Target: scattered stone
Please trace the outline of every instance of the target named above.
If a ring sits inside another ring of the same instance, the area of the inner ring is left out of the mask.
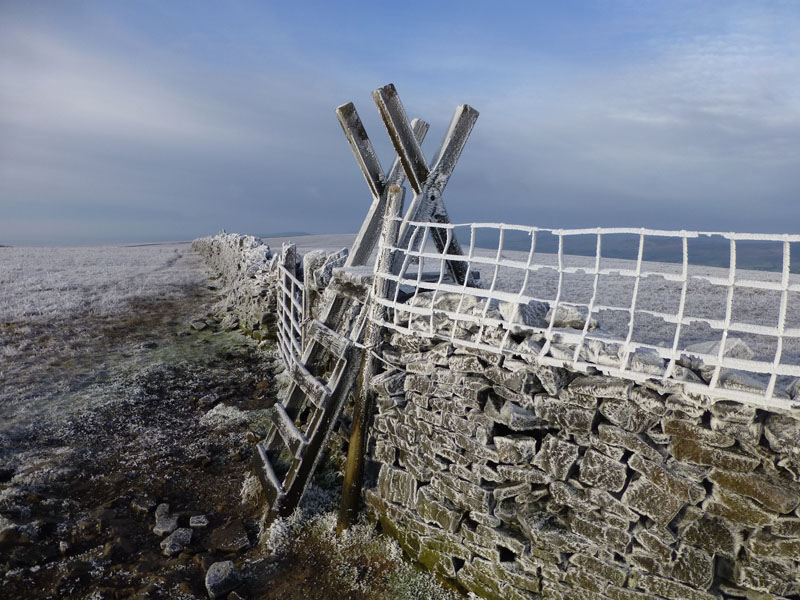
[[[191,541],[193,532],[191,528],[187,528],[183,527],[175,530],[166,538],[160,544],[164,555],[169,556],[173,556],[181,552]]]
[[[206,573],[205,580],[205,584],[209,597],[213,600],[223,598],[242,584],[242,580],[232,561],[214,562]]]
[[[178,527],[178,515],[170,515],[169,510],[169,504],[163,503],[157,506],[155,512],[155,525],[153,529],[153,533],[159,536],[163,536],[172,532]]]
[[[189,524],[191,528],[206,528],[209,524],[209,518],[205,515],[196,515],[190,517]]]

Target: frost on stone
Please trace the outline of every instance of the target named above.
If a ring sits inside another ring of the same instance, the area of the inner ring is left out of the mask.
[[[541,444],[541,448],[532,463],[556,479],[565,479],[578,458],[579,450],[576,445],[549,434],[548,434]]]
[[[343,248],[338,251],[327,256],[322,265],[317,268],[313,272],[313,285],[319,290],[326,288],[330,282],[335,268],[343,266],[347,259],[349,252],[348,248]]]
[[[553,324],[554,327],[559,328],[583,329],[586,323],[586,316],[575,307],[567,305],[559,305],[555,317]],[[553,310],[551,307],[547,312],[545,318],[549,324],[553,318]],[[590,330],[596,329],[598,325],[596,320],[592,319],[589,325]]]
[[[502,316],[509,325],[509,328],[512,333],[524,333],[531,328],[546,328],[548,324],[546,317],[548,306],[546,303],[538,302],[533,300],[527,303],[523,303],[500,301],[498,307],[499,311]]]
[[[200,423],[205,426],[216,427],[222,426],[233,427],[245,424],[248,420],[248,414],[235,407],[223,404],[218,404],[200,418]]]

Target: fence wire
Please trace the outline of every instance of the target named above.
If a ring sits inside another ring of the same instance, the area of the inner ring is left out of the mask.
[[[412,234],[406,247],[390,246],[400,273],[379,272],[375,275],[390,281],[390,297],[374,299],[389,309],[379,324],[398,332],[443,340],[461,346],[506,354],[517,354],[532,362],[606,374],[636,381],[655,380],[693,394],[744,401],[771,407],[800,408],[794,400],[800,368],[800,277],[791,272],[792,245],[800,242],[800,235],[778,235],[656,230],[632,228],[550,229],[493,223],[446,224],[410,222]],[[477,285],[452,280],[447,262],[466,262],[466,271],[481,274]],[[435,230],[447,249],[454,235],[467,250],[463,256],[436,250],[431,233]]]

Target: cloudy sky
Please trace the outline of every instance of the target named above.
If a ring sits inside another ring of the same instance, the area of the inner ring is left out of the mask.
[[[340,233],[357,231],[371,198],[334,115],[335,106],[354,101],[387,169],[394,156],[369,94],[380,85],[395,82],[408,113],[432,123],[424,153],[432,157],[457,104],[468,103],[482,113],[444,197],[454,222],[489,220],[552,227],[627,225],[682,229],[800,233],[800,1],[571,0],[560,2],[271,2],[240,0],[210,3],[192,1],[81,2],[0,0],[0,244],[81,244],[188,239],[225,230],[257,234],[290,231]]]

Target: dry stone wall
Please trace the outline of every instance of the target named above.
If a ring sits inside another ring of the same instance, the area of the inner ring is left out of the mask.
[[[232,328],[240,328],[259,339],[263,336],[270,326],[275,323],[276,297],[275,258],[270,248],[259,239],[252,236],[222,233],[216,236],[200,238],[193,241],[192,248],[203,256],[213,272],[217,274],[220,283],[219,288],[223,295],[217,308],[219,313],[224,315],[223,325]]]
[[[217,275],[222,296],[216,311],[224,315],[223,325],[233,329],[238,328],[257,339],[275,339],[278,273],[277,265],[284,262],[280,252],[275,252],[259,238],[247,235],[223,233],[213,236],[195,239],[191,248],[203,256],[211,269]],[[325,290],[330,283],[333,270],[344,263],[348,253],[346,248],[335,252],[314,251],[302,256],[296,254],[296,275],[299,280],[309,279],[305,284],[314,307],[318,306]]]
[[[383,344],[384,359],[395,366],[370,382],[378,397],[369,450],[378,478],[365,492],[368,514],[401,544],[410,557],[467,590],[489,599],[629,600],[800,599],[800,412],[762,410],[742,403],[682,394],[677,386],[642,385],[603,376],[581,374],[528,362],[523,354],[502,356],[394,333]],[[275,257],[254,237],[225,235],[195,241],[195,247],[223,277],[231,321],[253,331],[268,331],[275,304]],[[303,261],[318,301],[324,287],[363,297],[365,274],[334,269],[343,256],[308,254]]]
[[[735,402],[707,400],[611,378],[576,373],[440,343],[394,334],[387,348],[387,359],[403,368],[380,375],[372,384],[379,398],[373,429],[372,457],[381,464],[376,486],[365,493],[369,514],[394,536],[412,558],[482,597],[502,599],[681,600],[800,598],[800,415],[769,412]]]

